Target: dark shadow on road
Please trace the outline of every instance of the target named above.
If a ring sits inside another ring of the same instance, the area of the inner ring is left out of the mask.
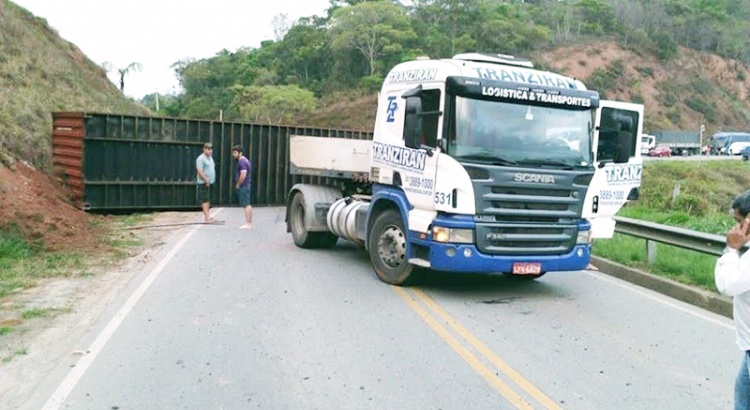
[[[463,299],[472,298],[478,303],[493,304],[506,304],[518,299],[551,298],[566,298],[570,297],[566,288],[552,283],[551,275],[567,275],[576,273],[549,273],[543,277],[535,280],[526,278],[500,274],[472,274],[439,272],[428,270],[420,270],[418,282],[411,286],[434,294],[438,294],[442,297]],[[545,279],[551,281],[546,283]]]
[[[477,274],[441,272],[425,269],[418,269],[416,273],[416,282],[405,287],[420,289],[434,295],[438,295],[442,298],[458,299],[491,305],[510,303],[515,300],[571,298],[569,293],[571,289],[561,284],[560,278],[570,275],[578,275],[578,272],[553,272],[535,280],[523,277],[499,274]],[[336,254],[343,264],[349,263],[367,268],[374,286],[389,286],[378,279],[372,268],[368,253],[364,248],[346,240],[339,240],[335,247],[328,249],[320,249],[302,250],[306,252],[324,252],[330,254]],[[293,247],[294,243],[286,245]]]

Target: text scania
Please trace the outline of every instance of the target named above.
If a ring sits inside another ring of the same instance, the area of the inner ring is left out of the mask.
[[[563,95],[554,95],[524,90],[495,87],[482,87],[482,95],[500,98],[527,101],[532,101],[553,104],[573,106],[584,107],[591,107],[591,98],[576,97]]]
[[[524,182],[543,183],[555,184],[555,179],[553,175],[538,174],[520,173],[516,173],[514,176],[514,180],[517,182]]]
[[[607,168],[606,171],[607,181],[611,183],[614,182],[619,182],[640,181],[642,173],[642,165],[635,164],[633,165],[626,165],[616,166],[611,168]]]
[[[427,156],[426,151],[415,150],[407,148],[393,146],[376,142],[373,142],[373,160],[388,164],[416,170],[424,170]]]

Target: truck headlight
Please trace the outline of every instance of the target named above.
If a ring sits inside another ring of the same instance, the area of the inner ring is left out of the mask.
[[[441,242],[446,243],[446,242],[455,243],[473,243],[473,230],[469,229],[454,229],[443,227],[433,227],[433,240],[437,242]]]
[[[579,244],[587,244],[591,243],[591,230],[586,230],[584,231],[579,231],[577,236],[577,240],[576,243]]]

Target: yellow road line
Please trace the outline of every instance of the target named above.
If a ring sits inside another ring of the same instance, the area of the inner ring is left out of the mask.
[[[555,410],[562,410],[562,408],[554,401],[543,393],[535,386],[499,357],[495,353],[460,324],[453,318],[433,300],[421,290],[415,289],[411,291],[419,298],[434,312],[442,319],[457,333],[462,337],[486,358],[495,366],[504,373],[527,393],[542,404],[546,409]]]
[[[392,286],[392,288],[407,304],[414,311],[447,343],[479,374],[494,388],[506,398],[512,404],[519,409],[526,409],[531,410],[534,408],[507,385],[475,356],[457,340],[452,336],[446,328],[441,325],[432,317],[404,290],[398,287]]]

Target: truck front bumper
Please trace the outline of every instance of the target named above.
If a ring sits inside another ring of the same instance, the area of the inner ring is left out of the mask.
[[[591,244],[576,244],[569,253],[562,255],[538,256],[515,256],[489,255],[480,253],[474,244],[464,244],[442,243],[431,241],[425,241],[417,244],[429,247],[429,256],[430,270],[469,273],[498,273],[511,274],[515,264],[538,265],[541,273],[557,271],[577,271],[585,269],[589,265],[591,254]]]

